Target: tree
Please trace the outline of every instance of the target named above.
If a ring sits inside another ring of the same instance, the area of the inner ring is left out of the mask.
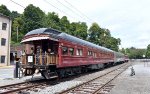
[[[58,14],[57,14],[54,12],[50,13],[52,12],[48,12],[48,13],[45,18],[44,21],[44,26],[49,28],[50,27],[58,30],[62,30],[60,28],[60,20]]]
[[[111,40],[109,39],[113,39],[111,37],[110,31],[108,29],[102,28],[101,29],[101,35],[99,37],[99,41],[100,39],[99,44],[99,45],[103,46],[107,48],[111,48],[111,44],[110,46]]]
[[[87,28],[88,28],[85,22],[78,22],[76,29],[75,35],[80,38],[84,40],[88,39],[87,38]]]
[[[107,41],[106,39],[107,43],[105,43],[105,47],[112,50],[117,51],[118,51],[119,47],[118,46],[118,40],[116,38],[112,37],[108,37]]]
[[[94,43],[100,45],[100,44],[99,40],[100,42],[99,38],[102,33],[101,34],[101,29],[99,25],[97,23],[93,23],[91,27],[90,27],[88,31],[89,31],[89,38],[88,39],[89,41]]]
[[[12,39],[12,41],[17,43],[17,42],[20,42],[23,37],[25,35],[23,34],[22,29],[23,28],[22,25],[23,25],[23,21],[21,17],[18,17],[18,18],[14,18],[14,20],[13,20],[13,24],[12,24],[12,36],[11,39]],[[18,32],[18,34],[17,33]],[[18,37],[18,39],[17,38]],[[17,35],[18,35],[18,36]]]
[[[66,16],[63,16],[60,20],[60,25],[61,31],[63,31],[67,33],[69,33],[70,22],[69,21]]]
[[[36,7],[31,4],[27,6],[24,11],[23,14],[22,18],[24,23],[23,24],[23,30],[22,28],[23,34],[25,34],[30,31],[34,29],[40,28],[44,26],[43,19],[44,21],[45,13],[38,7]]]
[[[89,41],[101,46],[102,46],[115,51],[118,51],[119,47],[118,47],[120,44],[121,40],[119,38],[117,39],[111,36],[109,29],[102,28],[101,29],[97,23],[93,23],[89,30],[89,40],[88,38]]]
[[[147,47],[146,53],[146,57],[149,58],[150,58],[150,43]]]
[[[20,14],[16,11],[12,11],[10,17],[11,15],[11,19],[14,20],[16,18],[20,17],[22,15]]]
[[[123,48],[119,51],[121,51],[121,53],[126,54],[126,50],[127,49]]]
[[[74,22],[70,23],[70,22],[67,17],[68,16],[64,16],[61,18],[59,18],[58,14],[57,14],[54,12],[48,12],[47,16],[39,7],[36,7],[31,4],[30,3],[24,10],[23,14],[20,14],[16,11],[14,11],[10,12],[5,5],[1,5],[0,8],[0,13],[4,13],[3,14],[11,17],[12,19],[12,41],[13,43],[17,42],[21,41],[22,37],[28,32],[35,29],[45,27],[49,28],[50,27],[55,29],[60,30],[67,33],[82,39],[87,40],[98,45],[106,47],[113,50],[118,51],[118,45],[120,45],[121,41],[119,38],[117,39],[111,36],[109,29],[101,28],[100,27],[97,23],[93,23],[89,29],[88,31],[88,27],[87,24],[84,22]],[[20,34],[17,34],[17,30],[18,32]],[[17,41],[15,40],[17,39],[19,40]],[[16,35],[18,35],[18,38],[17,37]]]
[[[87,38],[87,29],[88,27],[85,22],[74,22],[70,24],[69,32],[68,33],[84,40],[88,39]]]
[[[76,32],[77,24],[76,22],[73,22],[70,24],[69,33],[70,34],[74,36],[76,35],[75,32]]]
[[[0,13],[4,14],[2,15],[10,16],[11,14],[10,10],[8,9],[7,8],[5,5],[1,5],[0,8]]]
[[[143,54],[145,54],[146,50],[144,49],[138,49],[134,47],[130,47],[132,48],[127,48],[126,51],[127,56],[128,55],[130,59],[142,59],[143,58]]]

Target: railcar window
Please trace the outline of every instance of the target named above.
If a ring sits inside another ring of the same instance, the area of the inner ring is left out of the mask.
[[[93,52],[93,57],[95,57],[95,52]]]
[[[64,55],[68,55],[68,47],[62,47],[62,54]]]
[[[93,56],[96,57],[96,52],[93,52]]]
[[[70,55],[74,55],[74,48],[69,48],[69,51]]]
[[[90,53],[88,50],[88,55],[89,57]]]
[[[83,50],[81,49],[77,49],[76,51],[76,55],[82,56],[83,54]]]
[[[93,52],[92,51],[88,51],[88,56],[92,56],[93,54]]]
[[[80,50],[80,56],[84,55],[83,54],[83,50],[81,48]]]

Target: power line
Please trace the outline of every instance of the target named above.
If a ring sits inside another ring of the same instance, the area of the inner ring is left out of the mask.
[[[65,2],[71,6],[77,11],[79,12],[89,20],[89,21],[94,22],[93,20],[88,17],[83,13],[70,3],[68,1],[64,0]]]
[[[55,8],[61,12],[67,15],[68,15],[74,19],[74,17],[68,14],[62,10],[61,10],[46,0],[42,0],[44,1],[48,4]]]
[[[25,7],[18,3],[12,0],[9,0],[12,2],[18,5],[23,8],[25,8]]]
[[[60,9],[52,4],[46,0],[42,0],[44,1],[48,4],[55,8],[61,12],[65,14],[70,16],[70,17],[74,19],[74,17]],[[59,1],[57,0],[57,2],[59,2],[61,4],[74,13],[75,13],[82,18],[84,18],[85,20],[85,18],[78,14],[70,8],[63,4]],[[12,0],[9,0],[12,2],[17,5],[18,5],[23,8],[25,9],[26,8],[22,5]],[[90,23],[89,20],[88,22]],[[71,6],[73,6],[72,4]],[[67,1],[66,0],[66,2],[67,2]],[[69,4],[69,3],[68,2],[68,4]],[[76,8],[76,10],[77,10],[77,9]]]
[[[80,18],[84,19],[86,19],[77,13],[75,12],[77,11],[72,10],[72,9],[65,5],[61,2],[58,0],[56,0],[56,1],[65,7],[72,12],[79,16]]]

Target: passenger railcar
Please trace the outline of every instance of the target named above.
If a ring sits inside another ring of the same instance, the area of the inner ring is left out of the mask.
[[[112,65],[117,62],[124,62],[124,55],[122,54],[108,49],[94,44],[84,40],[75,37],[51,28],[41,28],[39,29],[33,30],[27,33],[21,42],[24,46],[24,50],[22,54],[22,58],[21,69],[22,69],[25,76],[32,75],[39,72],[43,75],[42,76],[48,79],[52,77],[64,77],[68,75],[72,75],[80,73],[83,71],[86,71],[90,69],[99,69],[104,67],[107,65]]]

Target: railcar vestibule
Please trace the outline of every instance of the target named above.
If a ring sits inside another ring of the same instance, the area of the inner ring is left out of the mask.
[[[54,64],[58,63],[58,49],[59,43],[55,41],[47,40],[49,39],[46,39],[42,40],[36,40],[28,42],[25,43],[24,46],[25,44],[24,55],[25,53],[24,57],[24,61],[26,57],[27,58],[28,55],[33,55],[33,63],[37,65],[43,65]],[[22,62],[25,63],[27,63],[27,61]]]

